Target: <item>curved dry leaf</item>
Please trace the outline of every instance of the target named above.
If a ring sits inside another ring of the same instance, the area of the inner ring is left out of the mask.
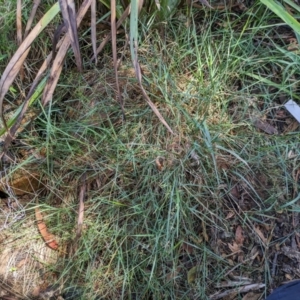
[[[207,243],[209,240],[209,239],[206,229],[206,225],[203,219],[202,220],[201,224],[202,226],[202,234],[204,238],[204,239]]]
[[[155,162],[158,170],[161,171],[163,170],[164,166],[164,158],[159,156],[159,157],[156,158]]]
[[[44,240],[47,246],[54,250],[57,250],[58,248],[58,244],[56,240],[54,235],[49,232],[47,227],[44,221],[43,222],[43,217],[38,207],[36,207],[35,210],[36,219],[38,228],[40,233]]]
[[[235,212],[233,211],[229,211],[226,217],[225,216],[225,220],[231,219],[234,215],[235,217]]]
[[[265,244],[267,244],[267,237],[266,239],[263,233],[260,229],[259,226],[255,226],[255,228],[254,228],[256,232],[260,238],[263,242]]]

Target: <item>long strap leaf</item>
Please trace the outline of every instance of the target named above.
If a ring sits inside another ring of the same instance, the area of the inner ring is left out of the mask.
[[[59,6],[56,2],[51,8],[42,18],[22,43],[8,64],[2,75],[0,82],[0,116],[5,128],[7,129],[6,121],[5,121],[3,113],[3,102],[5,94],[6,94],[15,78],[19,72],[22,65],[29,51],[30,47],[32,43],[36,38],[45,28],[58,13],[59,11]]]
[[[272,0],[261,0],[261,2],[267,6],[270,9],[287,24],[296,32],[299,34],[300,34],[300,23],[286,11],[286,10],[279,2]]]

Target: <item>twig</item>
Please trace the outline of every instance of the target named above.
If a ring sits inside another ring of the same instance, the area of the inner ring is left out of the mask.
[[[248,280],[236,281],[228,281],[220,283],[216,285],[216,288],[235,287],[243,285],[241,286],[243,286],[247,285],[252,284],[252,280],[251,282],[248,278]]]
[[[233,293],[245,293],[251,290],[257,290],[262,288],[265,287],[265,284],[252,284],[245,286],[237,288],[238,289],[231,289],[224,292],[219,292],[209,297],[210,300],[214,300],[221,299],[224,297],[229,295]]]
[[[272,266],[271,275],[273,277],[275,276],[277,263],[278,252],[276,252],[274,258],[272,262]]]
[[[77,230],[75,240],[76,243],[80,237],[82,232],[82,228],[84,215],[84,200],[86,192],[86,181],[85,183],[86,178],[86,174],[84,174],[82,187],[80,187],[79,200],[79,208],[78,215]]]

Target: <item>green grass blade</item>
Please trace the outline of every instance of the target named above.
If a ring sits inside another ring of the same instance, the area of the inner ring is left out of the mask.
[[[300,6],[296,4],[290,0],[284,0],[286,3],[299,12],[300,12]]]
[[[300,24],[295,18],[290,15],[282,5],[277,2],[273,0],[261,0],[261,2],[267,6],[270,9],[279,17],[296,32],[300,34]]]
[[[130,49],[132,61],[134,65],[135,66],[136,66],[137,56],[138,36],[138,0],[132,0],[131,3],[130,22]]]

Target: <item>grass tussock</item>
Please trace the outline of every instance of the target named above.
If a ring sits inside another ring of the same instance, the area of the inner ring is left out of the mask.
[[[22,165],[11,166],[12,173],[19,168],[30,170],[37,166],[46,186],[44,193],[39,196],[39,201],[49,217],[49,226],[65,249],[55,264],[46,267],[55,275],[55,280],[64,286],[65,293],[74,292],[81,299],[209,299],[230,276],[246,276],[255,283],[263,283],[267,285],[260,293],[267,294],[270,287],[285,279],[284,270],[273,273],[272,262],[276,251],[284,245],[289,246],[293,243],[296,226],[290,222],[298,209],[295,205],[299,182],[299,129],[289,117],[278,119],[284,100],[297,94],[299,82],[298,57],[278,35],[276,24],[271,26],[269,14],[259,6],[254,6],[239,17],[233,13],[210,12],[204,17],[195,15],[190,26],[186,28],[184,20],[170,22],[163,32],[153,30],[145,36],[139,51],[139,57],[145,77],[145,85],[150,97],[176,134],[171,135],[152,112],[143,99],[131,67],[130,54],[125,52],[119,75],[127,121],[122,121],[122,112],[115,98],[116,85],[110,56],[104,55],[99,59],[101,67],[91,67],[82,74],[65,72],[54,100],[21,136],[22,141],[41,156],[31,154],[23,159]],[[83,184],[87,186],[82,233],[79,239],[75,239],[80,188]],[[275,127],[279,134],[270,135],[255,126],[257,118]],[[26,205],[26,218],[32,218],[30,205]]]

